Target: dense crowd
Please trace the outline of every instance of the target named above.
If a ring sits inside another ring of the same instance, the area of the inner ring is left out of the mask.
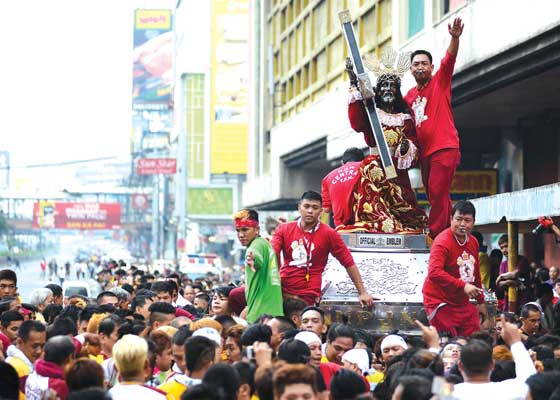
[[[236,285],[219,277],[192,280],[183,274],[154,275],[114,262],[112,268],[102,269],[96,276],[105,289],[95,300],[76,295],[65,298],[57,284],[34,290],[26,304],[18,295],[16,272],[8,269],[0,271],[0,349],[0,395],[2,399],[130,399],[252,399],[369,399],[491,398],[560,399],[560,338],[557,330],[544,330],[542,322],[547,319],[541,302],[529,302],[522,307],[519,318],[515,313],[502,312],[496,325],[467,337],[440,338],[436,330],[417,322],[423,337],[398,334],[375,335],[345,324],[331,323],[322,309],[294,297],[284,300],[282,315],[261,314],[252,325],[243,319],[244,311],[230,294]],[[558,321],[558,307],[554,307],[552,317]],[[537,278],[544,279],[544,274],[536,272]]]

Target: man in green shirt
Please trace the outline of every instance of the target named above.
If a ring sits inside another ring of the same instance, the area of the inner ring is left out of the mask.
[[[233,215],[238,239],[243,246],[247,247],[245,265],[245,296],[247,304],[247,321],[252,324],[261,314],[266,313],[276,316],[283,316],[282,294],[276,254],[268,241],[259,236],[260,232],[258,214],[254,209],[244,209]]]

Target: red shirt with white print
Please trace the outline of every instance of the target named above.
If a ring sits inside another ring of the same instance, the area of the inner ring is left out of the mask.
[[[465,284],[470,283],[481,289],[481,280],[478,254],[479,250],[479,245],[475,237],[468,233],[468,240],[462,245],[458,242],[450,227],[439,234],[432,243],[429,262],[428,273],[423,286],[424,306],[430,310],[443,303],[454,306],[461,306],[469,304],[469,298],[464,291]],[[482,293],[477,299],[479,304],[484,302],[484,296]]]
[[[316,298],[320,296],[321,292],[322,274],[327,262],[330,252],[346,269],[355,264],[352,256],[339,234],[327,225],[320,222],[310,231],[303,231],[299,220],[279,225],[272,238],[271,244],[280,261],[282,252],[284,258],[280,270],[281,284],[283,293],[300,297],[309,304],[313,304]]]
[[[419,90],[416,86],[410,89],[404,99],[411,110],[415,120],[417,138],[419,146],[420,158],[425,158],[442,149],[459,149],[459,138],[454,123],[451,101],[451,83],[456,57],[446,53],[438,70],[433,76],[428,85]]]
[[[322,181],[322,189],[321,193],[322,199],[322,207],[331,209],[336,226],[350,224],[352,217],[352,201],[351,197],[353,193],[353,189],[359,176],[360,162],[348,162],[330,172]]]

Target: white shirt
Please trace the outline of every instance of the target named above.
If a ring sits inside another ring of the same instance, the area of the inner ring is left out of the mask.
[[[175,306],[178,307],[183,307],[187,305],[192,305],[192,303],[185,298],[179,293],[178,294],[177,300]]]
[[[113,400],[128,400],[132,399],[153,400],[166,400],[166,396],[163,392],[158,389],[151,387],[144,386],[139,384],[119,383],[109,390]]]
[[[516,378],[499,382],[477,383],[462,383],[455,385],[452,395],[454,399],[463,399],[467,400],[477,399],[481,400],[486,399],[514,400],[521,399],[525,399],[528,391],[528,387],[525,382],[527,378],[537,372],[531,359],[529,354],[521,342],[517,342],[511,346],[511,350],[515,364]]]

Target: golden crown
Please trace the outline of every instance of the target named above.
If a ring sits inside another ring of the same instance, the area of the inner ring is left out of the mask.
[[[368,70],[369,70],[377,76],[386,75],[395,75],[401,79],[405,72],[409,70],[410,66],[410,58],[411,52],[404,52],[398,53],[396,50],[389,46],[383,50],[379,59],[374,54],[366,55],[364,57],[364,64]]]

